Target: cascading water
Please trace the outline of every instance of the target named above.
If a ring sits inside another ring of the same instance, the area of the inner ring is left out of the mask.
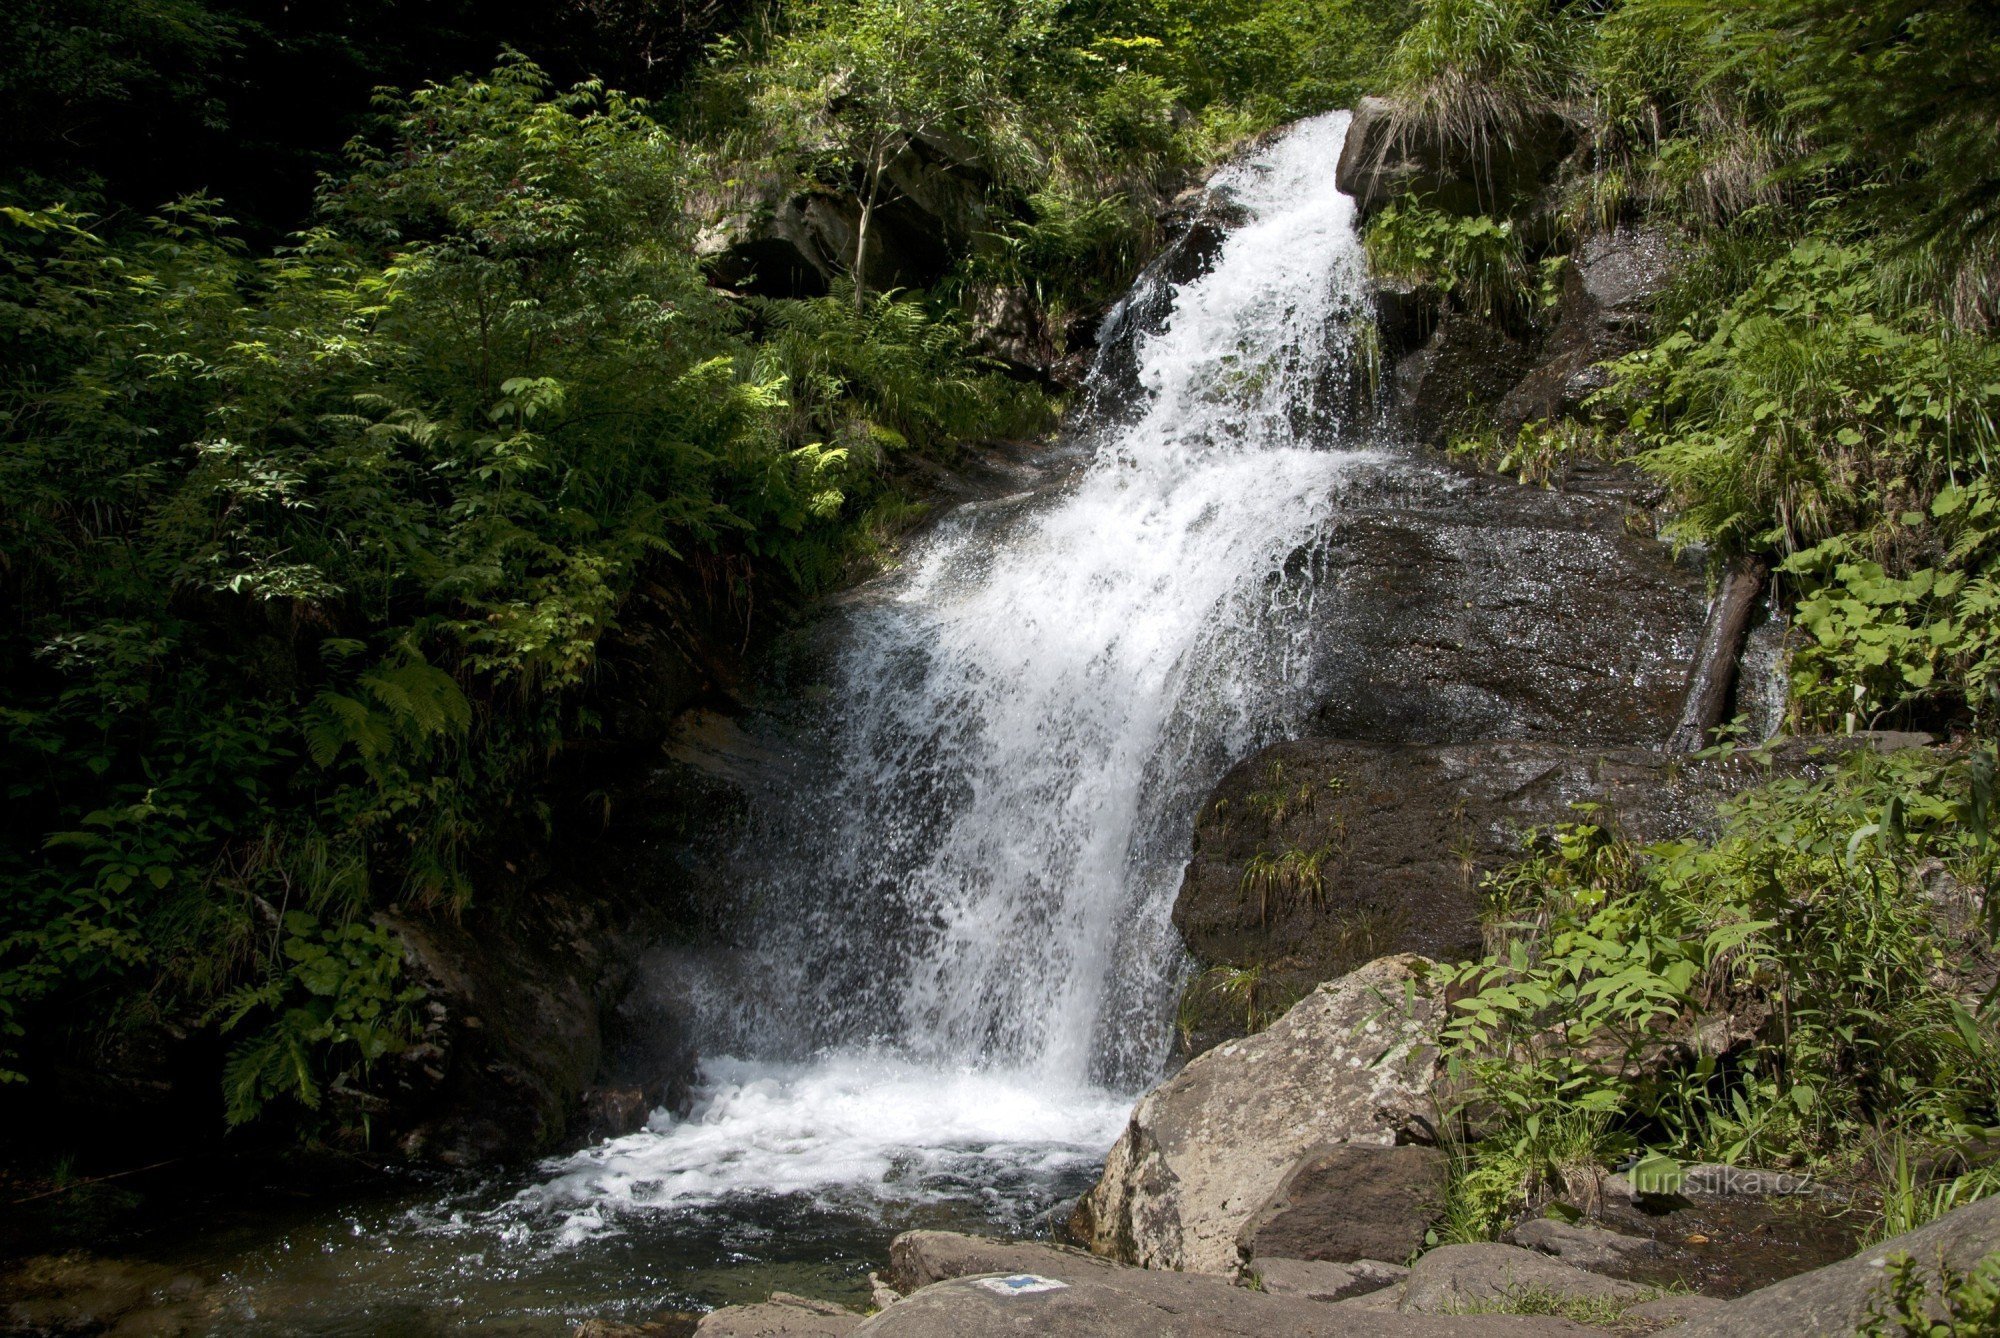
[[[1056,1176],[1102,1157],[1138,1088],[1159,1075],[1170,1041],[1169,1003],[1184,960],[1168,920],[1197,803],[1228,763],[1295,723],[1303,710],[1313,590],[1287,563],[1327,522],[1344,476],[1365,453],[1343,428],[1358,360],[1349,342],[1366,306],[1352,207],[1332,179],[1347,116],[1311,119],[1220,174],[1214,183],[1244,214],[1206,273],[1176,290],[1163,328],[1133,336],[1141,398],[1080,440],[1088,462],[1062,487],[957,512],[897,572],[850,605],[826,714],[823,765],[800,764],[787,808],[759,833],[756,952],[705,993],[705,1053],[704,1087],[694,1112],[563,1161],[515,1206],[561,1215],[570,1238],[595,1232],[625,1209],[709,1202],[732,1195],[801,1193],[853,1203],[981,1193],[998,1208],[1035,1204]]]
[[[1146,278],[1112,321],[1094,410],[1048,457],[1065,468],[1055,483],[951,513],[896,573],[853,595],[829,620],[834,653],[813,724],[784,721],[769,751],[798,760],[776,783],[731,875],[754,914],[741,942],[661,975],[691,986],[705,1064],[692,1112],[540,1167],[533,1175],[410,1190],[296,1223],[273,1245],[187,1241],[190,1267],[221,1274],[215,1329],[233,1334],[568,1333],[577,1319],[761,1299],[775,1289],[865,1301],[864,1271],[891,1232],[913,1225],[1018,1228],[1090,1180],[1140,1090],[1163,1070],[1184,956],[1169,923],[1197,805],[1229,763],[1302,723],[1312,665],[1315,548],[1351,478],[1382,479],[1357,413],[1364,276],[1350,206],[1332,184],[1346,116],[1305,121],[1217,177],[1242,216],[1203,276],[1179,285]]]

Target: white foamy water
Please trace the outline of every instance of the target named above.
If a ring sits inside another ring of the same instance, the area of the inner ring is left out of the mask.
[[[974,1186],[1002,1194],[1010,1185],[1029,1190],[1098,1161],[1128,1114],[1128,1100],[1102,1090],[1057,1090],[1016,1073],[972,1068],[944,1069],[882,1054],[849,1054],[803,1063],[755,1063],[725,1059],[709,1062],[693,1113],[683,1121],[659,1114],[650,1129],[608,1142],[560,1163],[553,1177],[523,1193],[516,1207],[562,1213],[566,1239],[580,1240],[608,1228],[631,1210],[723,1202],[738,1196],[809,1195],[824,1206],[872,1211],[887,1204],[914,1205],[962,1197]]]
[[[789,803],[758,830],[756,956],[707,983],[704,1050],[764,1058],[709,1060],[694,1111],[553,1164],[516,1207],[557,1215],[569,1240],[611,1229],[630,1213],[762,1194],[887,1205],[952,1196],[1019,1205],[1047,1198],[1103,1157],[1138,1091],[1162,1071],[1184,956],[1169,921],[1197,803],[1230,763],[1297,725],[1305,709],[1314,591],[1296,556],[1327,523],[1345,477],[1366,454],[1346,420],[1356,377],[1350,328],[1367,310],[1351,203],[1333,187],[1345,113],[1309,120],[1217,177],[1245,214],[1207,273],[1177,291],[1165,327],[1137,337],[1142,396],[1134,412],[1095,430],[1088,464],[1063,489],[953,515],[892,575],[847,609],[817,763],[802,764]]]

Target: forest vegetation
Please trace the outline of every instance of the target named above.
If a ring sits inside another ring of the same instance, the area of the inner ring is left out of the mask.
[[[1529,0],[1432,0],[1394,51],[1385,86],[1403,134],[1454,143],[1489,164],[1556,122],[1577,144],[1551,183],[1465,212],[1422,197],[1397,200],[1367,237],[1378,268],[1440,288],[1453,310],[1531,335],[1545,318],[1567,257],[1597,236],[1636,225],[1663,231],[1684,257],[1645,346],[1609,365],[1607,382],[1576,416],[1467,437],[1460,449],[1527,479],[1555,479],[1578,454],[1629,461],[1668,490],[1671,540],[1721,570],[1736,559],[1768,562],[1791,623],[1789,729],[1804,736],[1915,728],[1949,741],[1925,751],[1825,750],[1815,774],[1775,774],[1726,805],[1717,837],[1640,847],[1601,808],[1529,837],[1525,856],[1485,884],[1488,955],[1448,973],[1463,998],[1449,1034],[1466,1110],[1484,1113],[1467,1135],[1441,1239],[1489,1239],[1594,1167],[1710,1161],[1794,1167],[1875,1184],[1883,1194],[1878,1236],[1907,1230],[2000,1184],[1984,1148],[2000,1118],[1994,898],[2000,887],[1993,741],[2000,726],[2000,524],[1992,469],[2000,442],[2000,79],[2000,18],[1979,3],[1674,0],[1565,5]],[[1724,738],[1712,754],[1756,767],[1774,756],[1756,740]]]
[[[1069,339],[1147,258],[1162,201],[1239,141],[1288,118],[1386,95],[1403,131],[1491,160],[1554,125],[1574,142],[1553,183],[1461,211],[1422,197],[1396,200],[1367,236],[1377,268],[1433,286],[1456,313],[1532,335],[1568,256],[1598,234],[1640,224],[1665,230],[1685,257],[1646,346],[1618,360],[1582,416],[1464,444],[1512,473],[1553,478],[1576,452],[1630,461],[1669,490],[1672,540],[1711,561],[1765,560],[1792,621],[1790,726],[1802,734],[1921,728],[1949,746],[1884,755],[1858,748],[1740,795],[1714,838],[1639,848],[1601,811],[1545,833],[1487,886],[1491,956],[1450,968],[1463,999],[1452,1039],[1471,1106],[1493,1115],[1461,1151],[1446,1238],[1489,1237],[1579,1169],[1641,1156],[1754,1161],[1874,1175],[1889,1186],[1885,1234],[1989,1189],[2000,1175],[1972,1154],[2000,1121],[1994,934],[2000,582],[2000,17],[1975,0],[804,0],[790,4],[416,5],[350,0],[277,16],[233,0],[29,0],[0,13],[0,783],[0,1080],[31,1083],[37,1056],[166,1020],[222,1038],[221,1114],[319,1138],[349,1133],[374,1063],[408,1042],[418,998],[381,910],[450,916],[476,903],[509,853],[549,838],[552,763],[605,726],[591,687],[599,653],[650,588],[731,642],[864,568],[911,505],[897,462],[1050,426],[1062,394],[981,352],[968,307],[982,286],[1026,291]],[[765,175],[859,201],[864,222],[847,275],[822,296],[751,295],[712,283],[701,244],[712,202]],[[868,221],[893,164],[920,141],[978,166],[988,222],[922,291],[867,283]],[[1754,1044],[1671,1052],[1658,1038],[1718,1018],[1755,1019]]]
[[[979,354],[963,301],[972,282],[1030,283],[1044,309],[1081,311],[1121,290],[1145,255],[1161,199],[1244,135],[1354,98],[1404,18],[1400,0],[1106,0],[829,0],[781,5],[341,3],[279,9],[229,0],[32,0],[0,14],[0,611],[0,786],[0,1082],[32,1080],[38,1055],[114,1050],[119,1036],[158,1025],[218,1035],[228,1054],[217,1109],[234,1125],[264,1116],[311,1137],[366,1137],[359,1104],[376,1062],[410,1042],[419,997],[381,910],[459,915],[514,855],[550,837],[552,762],[605,727],[591,688],[598,654],[642,587],[679,612],[676,635],[740,646],[771,615],[856,571],[909,508],[896,461],[1048,428],[1060,397]],[[886,168],[921,139],[979,169],[990,221],[928,291],[872,291],[854,275],[823,296],[750,297],[712,284],[698,250],[705,203],[758,176],[878,202]]]

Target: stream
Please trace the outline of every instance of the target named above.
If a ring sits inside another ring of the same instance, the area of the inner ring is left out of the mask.
[[[1333,186],[1346,113],[1304,121],[1217,174],[1243,214],[1206,273],[1176,288],[1147,276],[1114,319],[1127,394],[1099,394],[1053,450],[1070,462],[1045,488],[960,508],[935,526],[895,570],[841,602],[825,692],[792,747],[785,801],[758,815],[737,876],[755,908],[746,948],[692,963],[681,986],[704,1061],[691,1112],[506,1177],[437,1183],[238,1221],[189,1220],[146,1244],[147,1257],[217,1279],[218,1334],[566,1333],[579,1317],[629,1318],[761,1298],[776,1289],[859,1303],[893,1233],[917,1225],[1036,1235],[1091,1180],[1137,1096],[1167,1069],[1185,954],[1169,922],[1200,800],[1232,761],[1299,728],[1308,712],[1316,587],[1288,561],[1383,464],[1371,418],[1352,412],[1368,303],[1351,202]]]

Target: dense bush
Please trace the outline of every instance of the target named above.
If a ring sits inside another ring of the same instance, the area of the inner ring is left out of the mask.
[[[1466,452],[1550,481],[1574,452],[1626,458],[1667,486],[1673,510],[1667,537],[1720,561],[1753,555],[1771,562],[1788,632],[1792,727],[1802,732],[1914,726],[1947,736],[1947,747],[1883,757],[1857,750],[1816,776],[1770,780],[1728,806],[1710,839],[1637,849],[1604,813],[1531,837],[1521,860],[1488,881],[1490,954],[1447,973],[1464,997],[1450,1035],[1480,1141],[1461,1152],[1444,1236],[1485,1238],[1522,1209],[1630,1156],[1748,1159],[1881,1176],[1886,1234],[2000,1185],[1955,1152],[2000,1122],[2000,1012],[1994,997],[1993,742],[2000,677],[1993,468],[2000,443],[2000,352],[1993,341],[1994,199],[2000,197],[1991,8],[1952,0],[1851,5],[1822,0],[1635,0],[1588,6],[1517,0],[1432,0],[1405,38],[1388,81],[1407,128],[1475,145],[1543,115],[1567,118],[1580,148],[1517,217],[1449,218],[1403,199],[1374,222],[1368,242],[1378,262],[1443,291],[1452,309],[1538,338],[1529,275],[1559,271],[1570,248],[1593,233],[1643,222],[1682,250],[1679,279],[1658,303],[1652,342],[1608,366],[1609,384],[1579,420],[1529,423],[1515,439],[1466,442]],[[1944,1281],[1983,1315],[1985,1277]]]
[[[7,211],[1,315],[10,328],[0,529],[10,610],[4,632],[7,816],[0,1008],[15,1035],[29,1015],[90,995],[139,1016],[206,1010],[244,1039],[230,1072],[232,1119],[283,1093],[309,1105],[399,1043],[405,1004],[394,937],[363,928],[370,909],[394,902],[452,910],[468,903],[478,844],[541,825],[532,783],[552,750],[588,725],[575,695],[641,571],[737,552],[747,578],[808,590],[836,576],[892,450],[931,447],[1045,412],[1036,397],[969,364],[952,318],[914,302],[771,304],[766,343],[696,269],[679,202],[687,155],[636,103],[589,86],[553,95],[534,67],[515,61],[488,78],[435,87],[388,106],[393,131],[325,189],[316,227],[270,258],[246,255],[219,218],[182,206],[135,235],[101,236],[65,210]]]
[[[1407,18],[1408,0],[1113,0],[806,0],[781,6],[601,4],[267,7],[217,0],[69,4],[38,0],[0,16],[0,104],[8,113],[0,185],[0,767],[0,1081],[20,1078],[35,1054],[113,1043],[132,1028],[208,1029],[227,1038],[226,1117],[236,1123],[273,1108],[327,1132],[356,1122],[373,1067],[409,1040],[418,996],[380,911],[455,916],[481,895],[485,864],[549,837],[548,763],[599,725],[587,697],[597,658],[639,585],[740,620],[842,581],[907,502],[890,487],[896,456],[1048,427],[1050,396],[997,373],[969,348],[961,301],[996,284],[1031,292],[1055,327],[1114,295],[1144,257],[1161,195],[1246,132],[1351,99]],[[991,183],[985,223],[934,293],[881,293],[847,280],[818,301],[740,299],[711,289],[696,260],[696,208],[749,178],[881,204],[889,165],[921,140]],[[666,97],[652,106],[587,79],[564,93],[525,56],[476,78],[504,45],[529,49],[574,76],[616,65]],[[164,199],[203,182],[249,201],[245,224],[214,198]]]

